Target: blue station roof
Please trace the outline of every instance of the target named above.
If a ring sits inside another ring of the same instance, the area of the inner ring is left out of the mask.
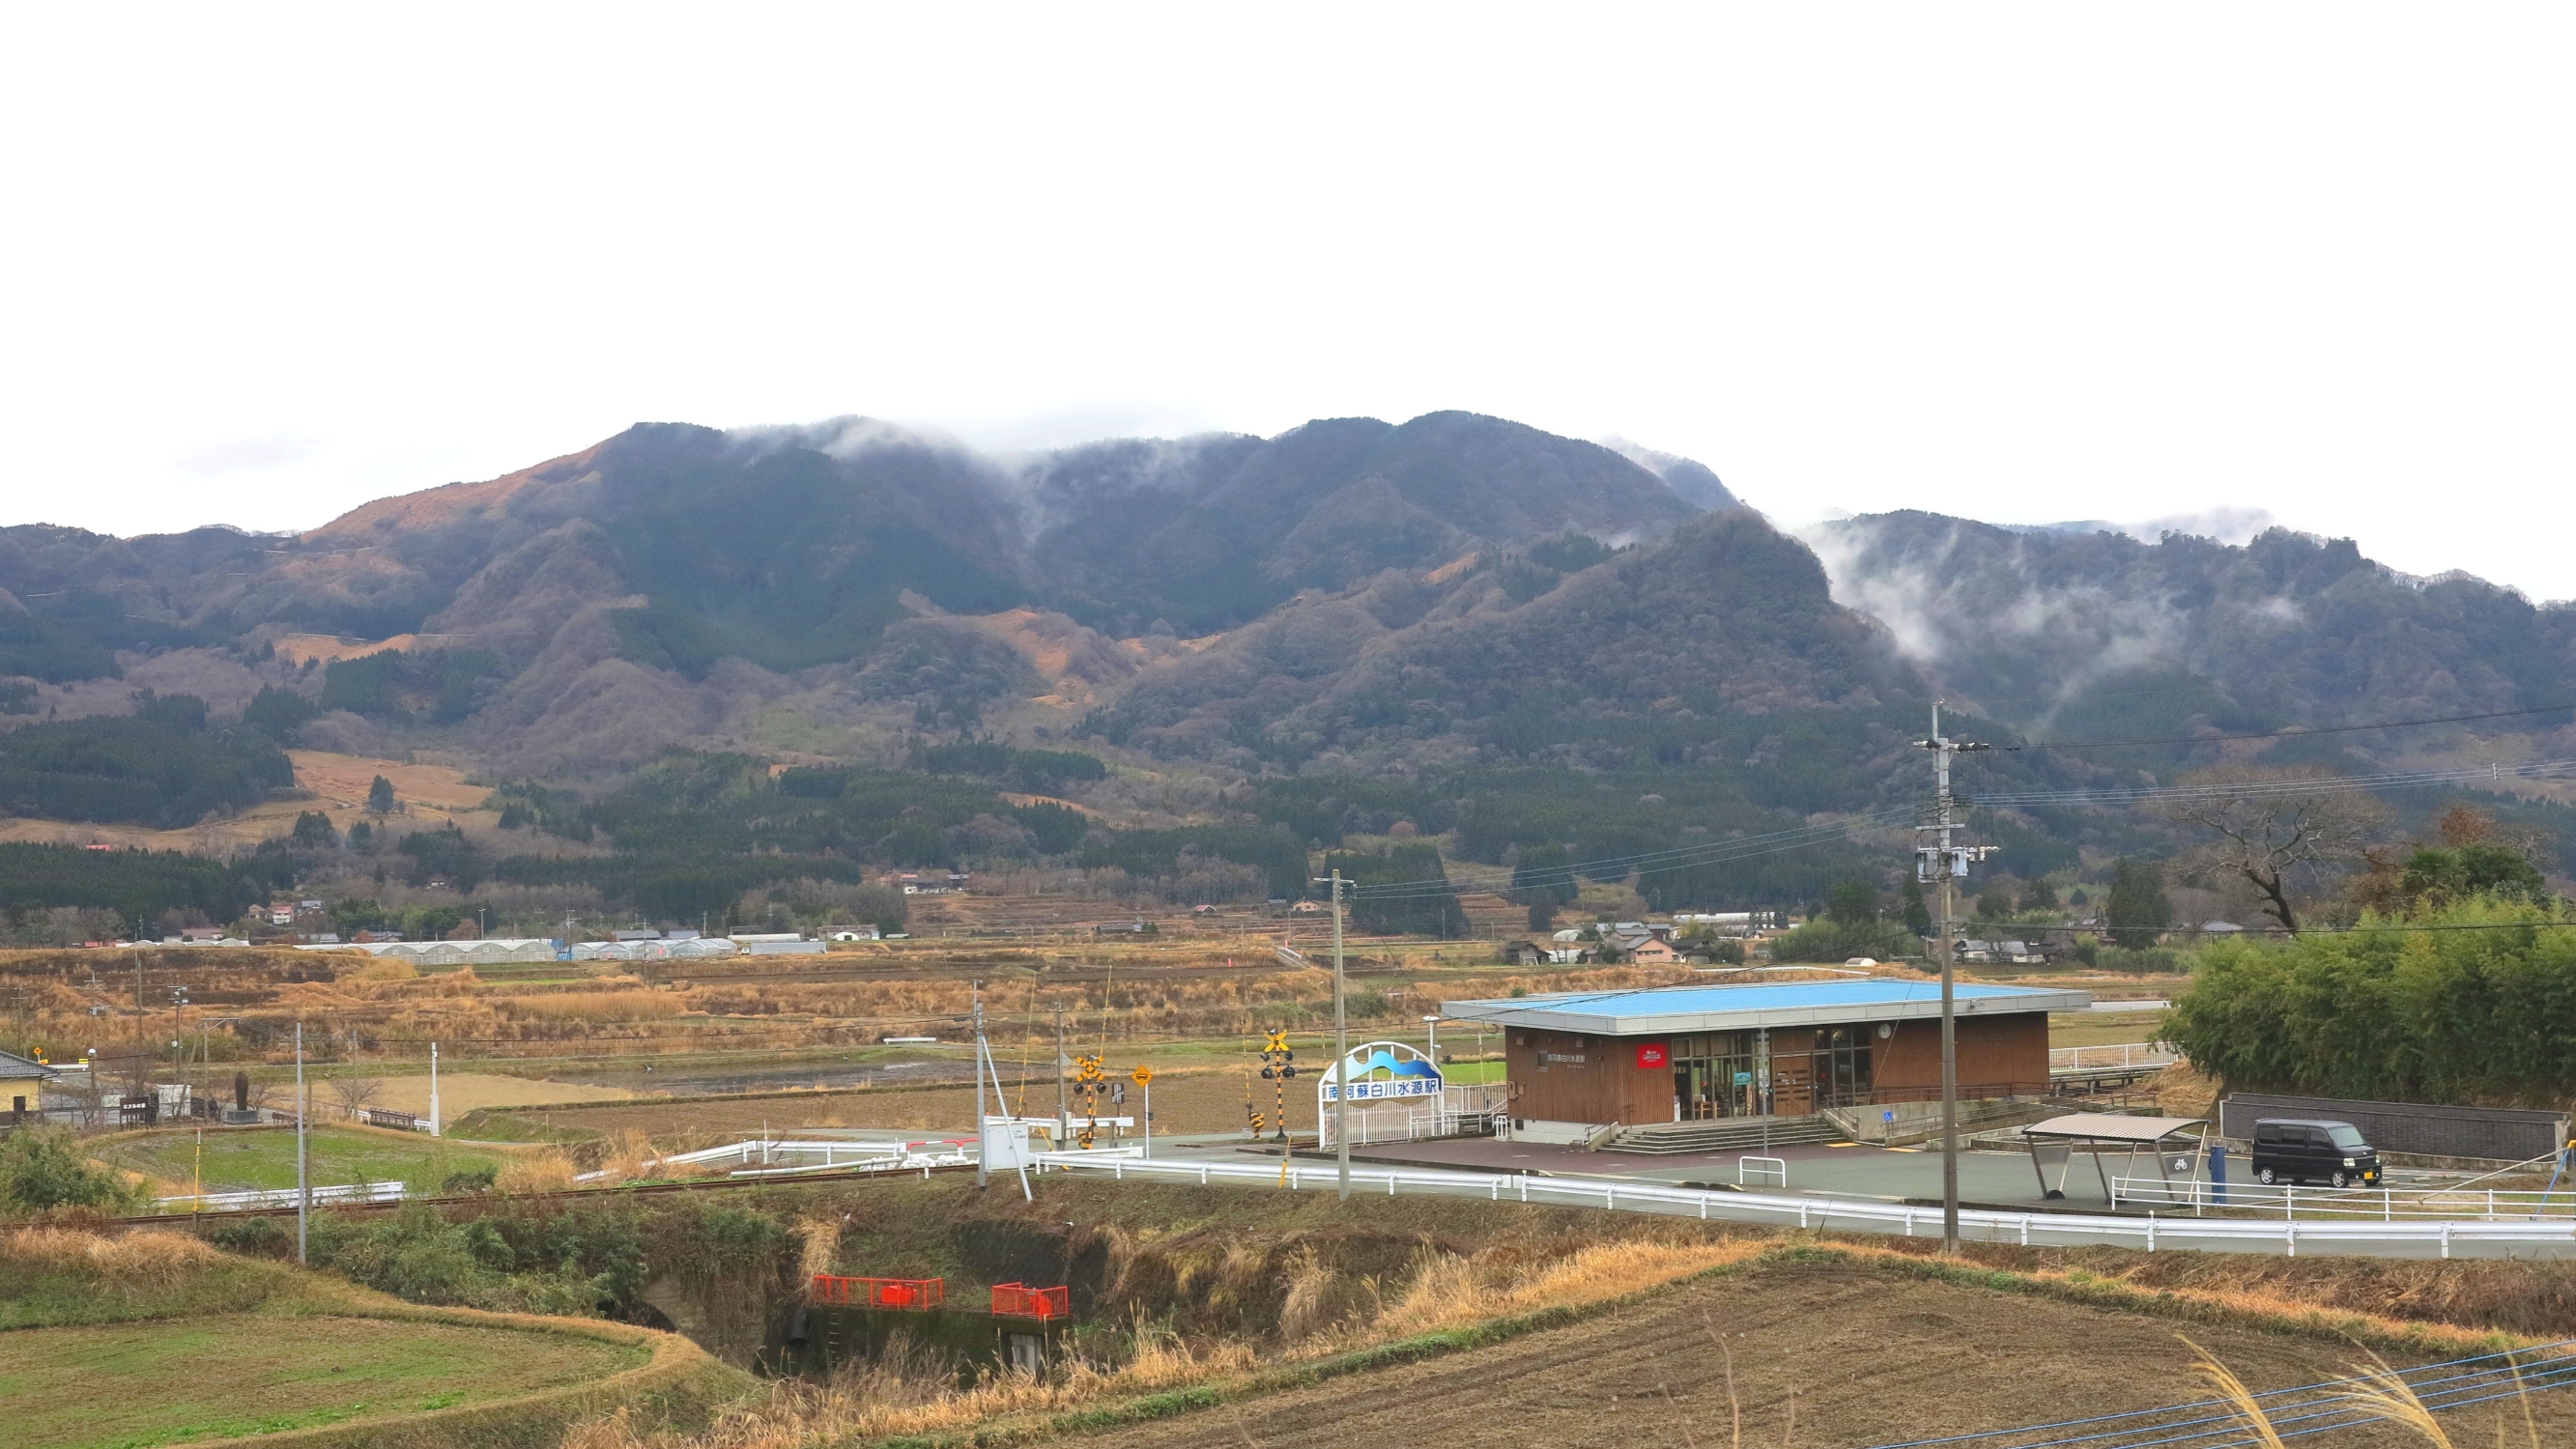
[[[1767,1027],[1868,1023],[1939,1017],[1941,991],[1937,982],[1875,978],[1864,980],[1687,987],[1443,1002],[1444,1016],[1515,1026],[1625,1036],[1728,1031]],[[1961,984],[1954,988],[1955,1011],[1960,1017],[2085,1010],[2092,997],[2085,991]]]

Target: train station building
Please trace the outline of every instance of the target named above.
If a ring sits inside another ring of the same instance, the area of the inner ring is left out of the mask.
[[[1676,988],[1445,1002],[1446,1017],[1492,1023],[1504,1031],[1513,1134],[1528,1141],[1581,1142],[1613,1123],[1631,1126],[1728,1118],[1799,1117],[1825,1111],[1937,1100],[1940,1084],[1940,991],[1936,981],[1877,979]],[[1978,1100],[2045,1095],[2049,1082],[2049,1013],[2087,1009],[2088,992],[1965,984],[1955,987],[1959,1097]]]

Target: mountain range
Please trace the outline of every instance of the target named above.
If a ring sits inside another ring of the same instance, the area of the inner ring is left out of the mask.
[[[2352,544],[2275,529],[2241,546],[2175,533],[2151,544],[2106,529],[2013,530],[1921,512],[1866,516],[1784,534],[1693,460],[1452,411],[1409,420],[1322,419],[1277,435],[1113,440],[1021,458],[993,458],[870,420],[730,431],[656,422],[504,477],[379,499],[300,536],[211,529],[127,540],[37,524],[0,529],[0,723],[128,711],[136,689],[199,695],[222,719],[269,687],[309,701],[302,742],[360,753],[435,752],[501,778],[607,782],[674,747],[741,750],[786,763],[899,765],[921,743],[986,735],[1204,771],[1216,795],[1161,802],[1171,819],[1222,813],[1225,780],[1429,780],[1511,770],[1672,779],[1755,810],[1802,817],[1911,799],[1923,789],[1916,737],[1936,696],[1995,738],[2075,741],[2226,734],[2525,710],[2576,701],[2576,608],[2540,605],[2466,575],[2411,580],[2364,558]],[[2565,712],[2241,745],[2174,744],[1994,757],[1991,778],[2036,784],[2139,780],[2246,754],[2343,770],[2576,751],[2576,726]],[[2120,846],[2120,830],[2022,821],[2072,851]]]

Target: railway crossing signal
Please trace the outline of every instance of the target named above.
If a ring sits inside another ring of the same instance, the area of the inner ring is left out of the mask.
[[[1298,1070],[1294,1063],[1294,1052],[1288,1045],[1285,1028],[1267,1030],[1261,1055],[1263,1062],[1261,1078],[1274,1081],[1274,1112],[1272,1123],[1276,1130],[1276,1140],[1284,1144],[1288,1141],[1284,1103],[1284,1086],[1286,1081],[1295,1077]],[[1259,1115],[1255,1113],[1254,1130],[1256,1138],[1260,1135],[1263,1124]]]
[[[1099,1097],[1106,1083],[1106,1075],[1102,1066],[1102,1055],[1095,1053],[1074,1057],[1076,1087],[1083,1096],[1086,1121],[1077,1134],[1077,1143],[1086,1151],[1093,1145],[1097,1133]]]

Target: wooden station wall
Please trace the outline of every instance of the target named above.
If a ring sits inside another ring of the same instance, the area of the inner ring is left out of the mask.
[[[1514,1091],[1510,1111],[1515,1118],[1565,1122],[1642,1124],[1671,1120],[1674,1109],[1674,1076],[1669,1065],[1639,1066],[1639,1046],[1669,1047],[1669,1037],[1619,1037],[1515,1027],[1506,1029],[1507,1074]],[[2049,1024],[2045,1012],[1960,1017],[1957,1023],[1958,1079],[1964,1093],[1980,1088],[2002,1088],[2014,1095],[2037,1095],[2048,1082]],[[1908,1020],[1882,1040],[1873,1025],[1865,1028],[1872,1046],[1872,1073],[1876,1091],[1909,1094],[1939,1087],[1939,1028],[1936,1020]],[[1786,1055],[1773,1058],[1781,1070],[1803,1080],[1806,1063]],[[1783,1113],[1806,1111],[1804,1104],[1779,1101]]]

